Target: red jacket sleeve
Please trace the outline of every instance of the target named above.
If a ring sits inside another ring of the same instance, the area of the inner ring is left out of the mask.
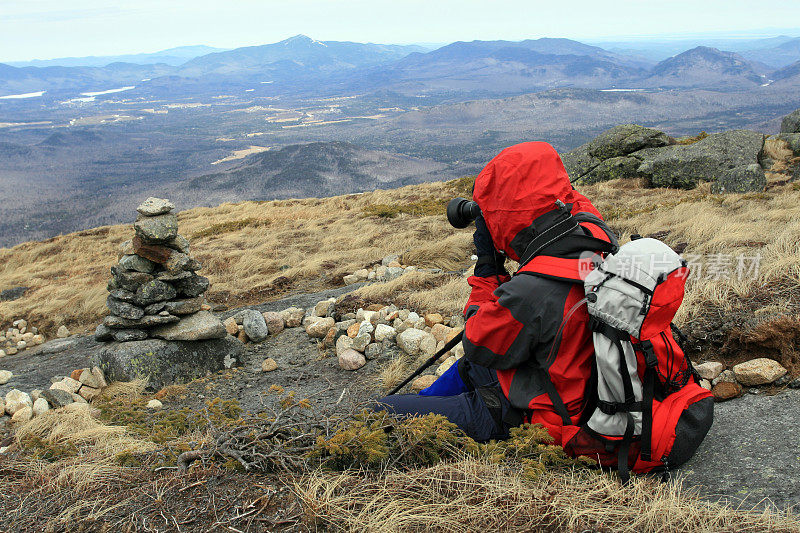
[[[538,340],[539,332],[531,325],[524,324],[513,316],[510,307],[516,307],[522,303],[509,282],[510,276],[500,276],[501,287],[497,277],[480,277],[472,276],[467,281],[473,289],[464,312],[466,321],[463,343],[466,358],[470,361],[489,368],[500,369],[515,368],[530,357],[530,346]]]

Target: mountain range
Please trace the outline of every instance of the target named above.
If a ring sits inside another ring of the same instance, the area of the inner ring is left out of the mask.
[[[184,46],[172,48],[151,53],[145,53],[105,56],[68,57],[43,60],[8,62],[8,66],[25,67],[29,66],[38,67],[58,66],[73,67],[87,66],[100,67],[120,62],[144,65],[155,64],[164,64],[178,66],[193,58],[211,53],[224,51],[225,49],[202,45]]]
[[[166,91],[189,95],[217,94],[225,87],[253,90],[258,95],[298,94],[329,95],[388,90],[410,95],[417,94],[508,95],[558,87],[612,88],[641,87],[659,88],[686,87],[717,89],[753,88],[769,82],[780,69],[773,66],[791,59],[800,60],[800,39],[784,41],[774,47],[751,51],[748,56],[704,46],[694,48],[654,64],[648,60],[571,40],[546,38],[520,41],[486,41],[456,42],[431,51],[421,47],[317,40],[300,35],[277,43],[212,52],[195,57],[179,65],[118,62],[102,66],[75,66],[17,67],[0,64],[0,96],[46,91],[49,96],[61,98],[71,92],[100,91],[122,86],[136,86],[136,94],[144,97],[162,94]]]

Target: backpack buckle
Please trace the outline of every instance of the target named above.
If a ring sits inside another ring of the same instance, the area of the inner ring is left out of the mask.
[[[637,343],[631,343],[635,351],[640,351],[643,355],[646,366],[652,368],[656,367],[658,364],[658,359],[655,353],[652,343],[649,341],[642,341]]]

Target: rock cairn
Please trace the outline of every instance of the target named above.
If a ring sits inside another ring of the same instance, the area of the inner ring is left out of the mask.
[[[28,348],[39,345],[45,342],[45,338],[35,326],[31,326],[25,319],[17,319],[12,322],[11,327],[4,332],[0,332],[0,358],[9,355],[14,355]]]
[[[203,296],[209,286],[209,279],[196,273],[202,265],[190,256],[189,242],[178,233],[178,218],[173,212],[174,206],[169,200],[150,197],[137,208],[138,216],[134,224],[135,236],[121,245],[119,263],[111,269],[112,277],[108,285],[109,294],[106,303],[110,313],[97,328],[95,334],[97,340],[123,342],[144,340],[150,338],[180,341],[200,340],[225,337],[225,330],[220,320],[209,312]]]

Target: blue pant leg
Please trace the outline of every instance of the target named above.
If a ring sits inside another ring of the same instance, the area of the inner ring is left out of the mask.
[[[425,415],[431,413],[442,415],[461,429],[466,434],[477,441],[486,441],[493,438],[508,438],[508,428],[496,423],[480,395],[474,391],[451,396],[392,395],[379,400],[379,405],[375,409],[384,409],[392,413],[402,416],[412,416]]]
[[[423,396],[454,396],[468,391],[469,390],[462,379],[459,369],[460,360],[456,362],[430,386],[420,391],[419,394]]]

